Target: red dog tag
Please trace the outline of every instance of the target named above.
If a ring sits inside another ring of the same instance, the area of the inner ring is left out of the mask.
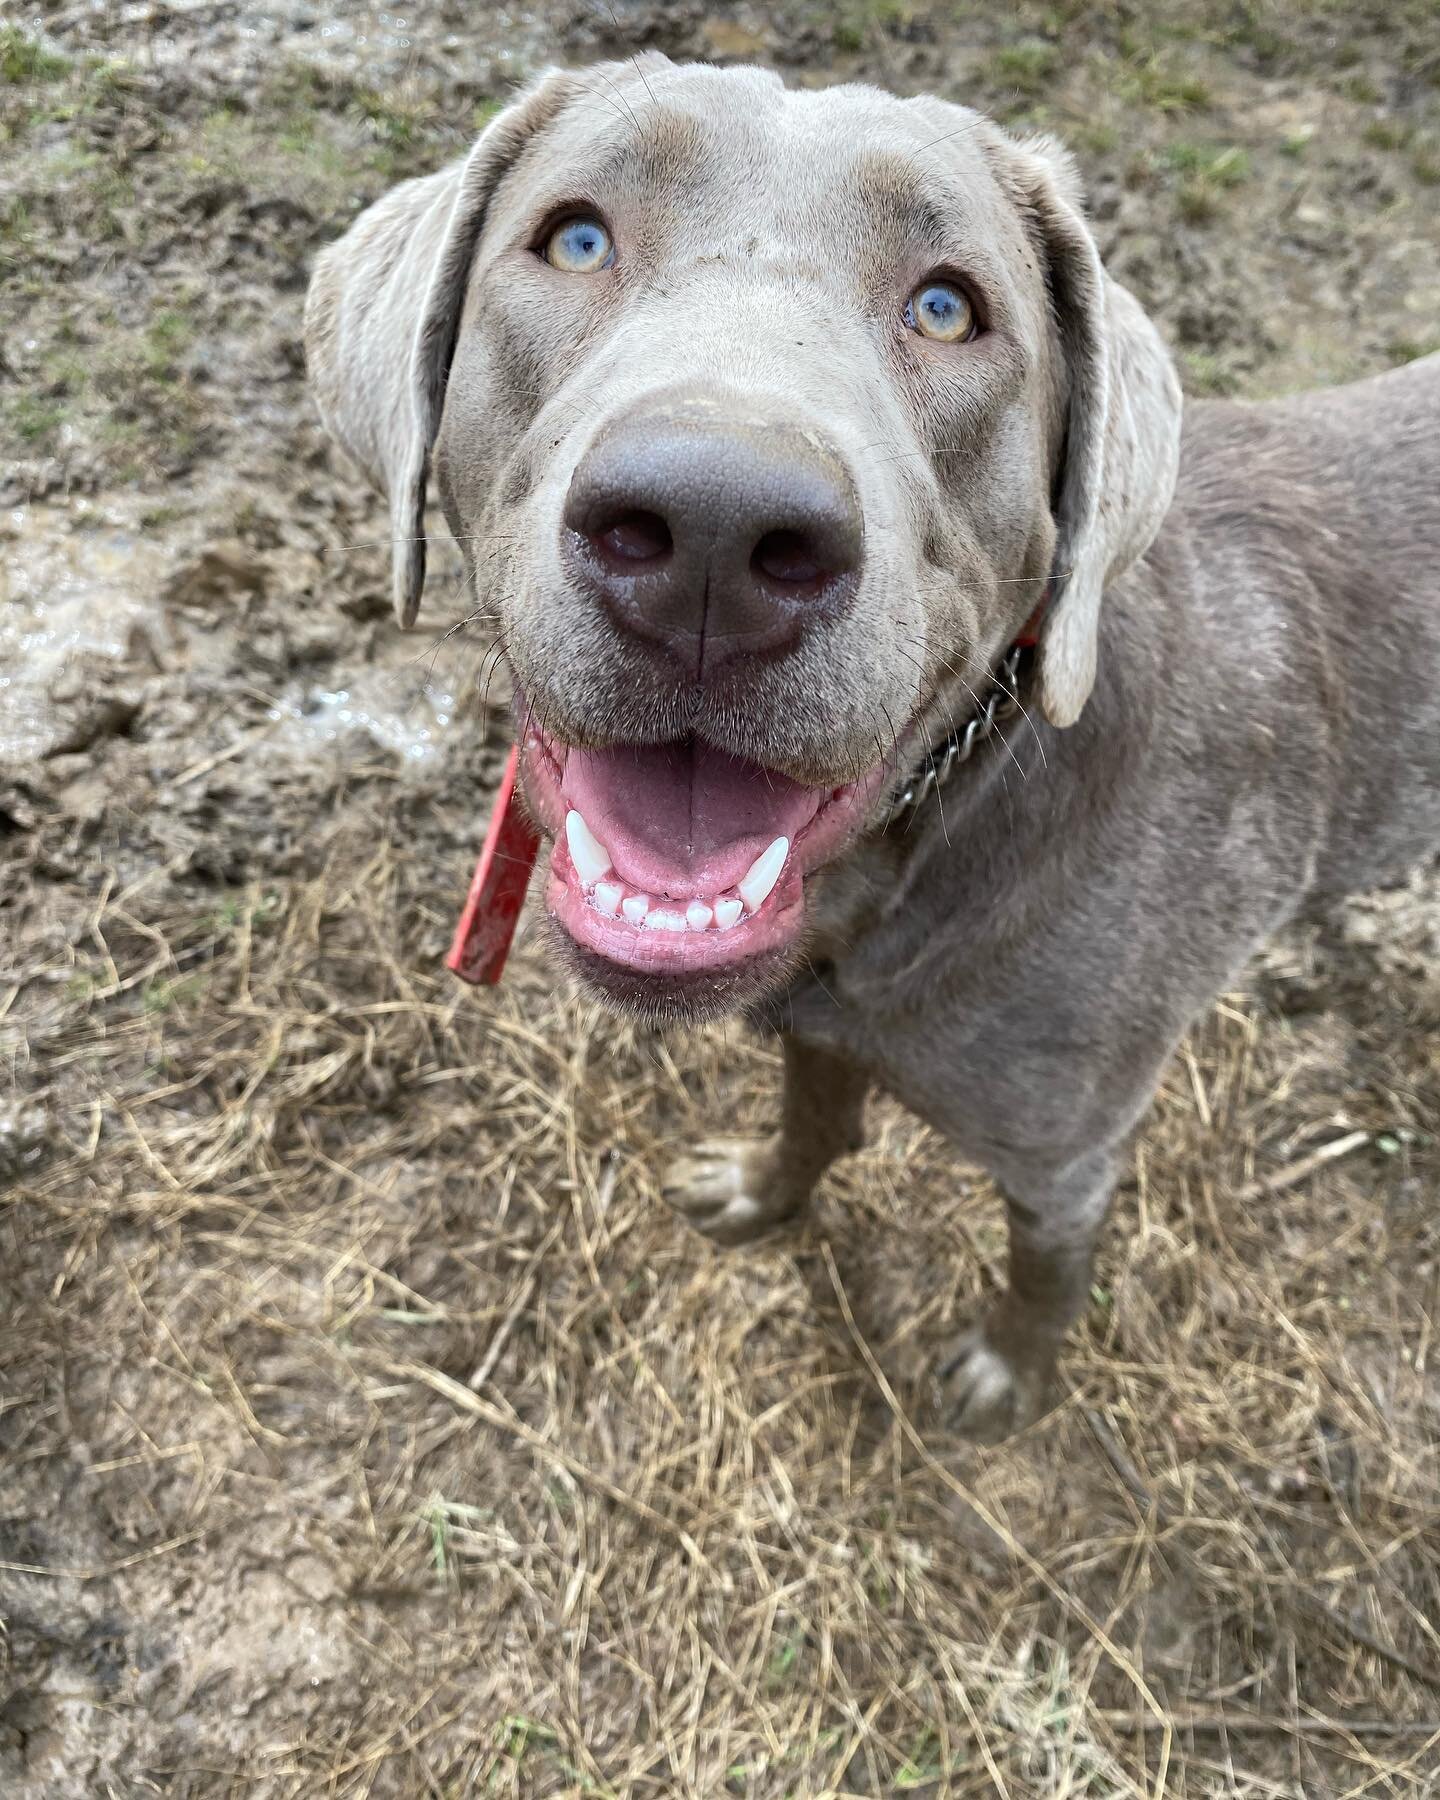
[[[445,966],[467,983],[495,985],[499,981],[512,942],[539,847],[539,839],[522,812],[515,795],[519,753],[517,745],[510,751],[470,889]]]

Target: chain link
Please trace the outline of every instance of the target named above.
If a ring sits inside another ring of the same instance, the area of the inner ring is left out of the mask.
[[[882,829],[892,830],[899,826],[908,826],[930,795],[946,783],[956,767],[968,761],[977,745],[989,737],[997,726],[1019,712],[1018,677],[1024,647],[1017,644],[1011,648],[997,670],[984,702],[962,729],[952,733],[928,752],[926,769],[911,777],[894,802]]]

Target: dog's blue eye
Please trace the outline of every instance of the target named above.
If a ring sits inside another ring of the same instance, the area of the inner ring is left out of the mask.
[[[597,219],[582,217],[568,220],[557,226],[549,236],[544,249],[545,260],[552,266],[565,272],[590,273],[605,267],[613,260],[614,246],[607,229]]]
[[[920,334],[937,341],[954,342],[967,340],[975,334],[977,322],[974,308],[963,290],[948,282],[926,281],[914,291],[906,308],[906,323]]]

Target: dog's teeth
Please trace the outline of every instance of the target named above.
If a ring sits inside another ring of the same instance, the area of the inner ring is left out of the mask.
[[[650,901],[648,895],[636,894],[623,899],[620,910],[624,918],[632,924],[638,926],[643,924],[649,910]]]
[[[702,932],[709,929],[713,916],[711,907],[702,901],[694,900],[687,907],[685,916],[687,927],[692,931]]]
[[[737,899],[724,898],[716,901],[714,908],[714,916],[716,928],[723,931],[730,929],[738,923],[744,910],[743,903]]]
[[[601,881],[594,888],[593,900],[596,907],[603,915],[615,919],[620,913],[624,890],[618,883]]]
[[[644,922],[646,928],[671,931],[684,931],[686,927],[686,918],[684,914],[667,909],[656,908],[649,911]]]
[[[756,859],[745,876],[738,885],[738,890],[746,908],[752,913],[758,911],[774,889],[788,854],[789,838],[779,837]]]
[[[612,865],[608,852],[593,834],[581,815],[573,809],[567,812],[565,826],[568,849],[582,887],[588,889],[610,872]]]

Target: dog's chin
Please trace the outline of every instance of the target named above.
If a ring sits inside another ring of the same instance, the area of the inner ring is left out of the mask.
[[[553,917],[549,922],[549,937],[556,957],[584,987],[616,1014],[649,1025],[695,1025],[752,1008],[787,987],[804,962],[803,951],[798,940],[737,964],[693,973],[662,973],[629,967],[577,942]]]

